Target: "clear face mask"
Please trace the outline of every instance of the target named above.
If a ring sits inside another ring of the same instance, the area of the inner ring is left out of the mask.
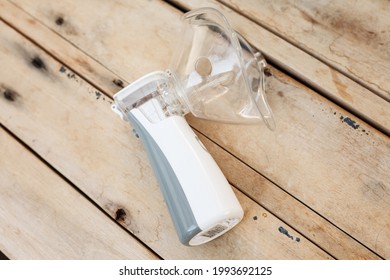
[[[120,94],[117,95],[120,107],[129,108],[140,107],[152,99],[158,100],[152,105],[156,108],[143,111],[150,121],[156,122],[170,115],[184,115],[189,112],[200,118],[222,122],[244,124],[261,122],[262,119],[272,131],[275,125],[272,113],[265,96],[265,84],[264,69],[266,65],[266,61],[260,53],[255,53],[247,42],[231,28],[226,19],[220,12],[211,8],[203,8],[185,14],[183,18],[182,38],[173,59],[170,69],[164,74],[160,73],[146,82],[132,97],[125,100],[120,98]]]
[[[186,14],[183,19],[183,29],[181,33],[184,37],[178,50],[174,56],[171,71],[178,85],[177,92],[180,98],[184,101],[185,105],[192,114],[197,117],[216,121],[232,123],[254,123],[264,120],[268,127],[273,129],[275,125],[273,119],[271,110],[266,100],[264,92],[264,69],[266,62],[260,53],[254,53],[249,44],[231,28],[224,16],[214,9],[204,8]]]
[[[114,96],[115,105],[111,108],[124,119],[129,121],[143,142],[159,183],[180,240],[183,244],[193,246],[205,243],[221,235],[237,224],[243,218],[243,211],[229,184],[211,156],[186,122],[183,116],[190,112],[196,117],[215,121],[242,124],[255,124],[263,121],[272,131],[275,127],[272,112],[267,102],[264,91],[265,85],[264,69],[267,64],[260,53],[255,53],[247,42],[231,28],[225,17],[217,10],[210,8],[201,8],[183,15],[181,37],[169,70],[153,72],[132,83]]]

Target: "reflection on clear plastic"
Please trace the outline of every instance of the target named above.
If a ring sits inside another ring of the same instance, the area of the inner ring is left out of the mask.
[[[158,81],[154,81],[153,86],[147,84],[147,89],[153,88],[153,92],[144,93],[141,89],[142,104],[133,104],[133,108],[145,104],[141,110],[150,121],[155,122],[172,115],[184,115],[191,111],[195,117],[230,123],[254,123],[263,120],[270,129],[274,129],[275,125],[273,119],[272,112],[268,104],[264,92],[265,84],[264,73],[265,61],[260,53],[254,53],[251,47],[242,37],[232,30],[225,17],[215,9],[209,8],[204,8],[185,14],[183,21],[183,38],[174,57],[171,67]]]
[[[264,73],[265,61],[259,53],[255,54],[243,38],[233,31],[222,14],[212,8],[204,8],[185,14],[183,32],[185,38],[182,41],[171,68],[176,81],[180,85],[178,93],[185,102],[192,113],[197,117],[231,123],[253,123],[263,119],[270,129],[274,128],[272,113],[269,107],[264,94]],[[198,68],[200,58],[207,69]],[[204,63],[205,59],[209,63]]]
[[[236,33],[231,29],[224,16],[216,10],[208,8],[196,10],[186,14],[183,21],[183,37],[171,68],[167,71],[158,71],[147,74],[115,94],[112,109],[124,119],[130,121],[144,143],[147,150],[181,241],[187,245],[200,245],[217,237],[231,228],[243,218],[243,211],[230,186],[215,162],[185,121],[181,116],[191,112],[197,117],[230,123],[254,123],[263,120],[272,129],[274,125],[271,111],[264,96],[264,73],[265,61],[260,54],[254,54],[250,46]]]

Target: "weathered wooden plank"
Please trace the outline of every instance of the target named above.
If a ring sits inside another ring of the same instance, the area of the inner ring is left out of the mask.
[[[191,118],[190,123],[218,143],[292,194],[376,252],[385,257],[390,255],[390,245],[386,242],[390,237],[390,211],[388,206],[390,198],[389,184],[390,180],[390,142],[389,138],[323,98],[314,95],[292,80],[282,75],[278,74],[268,79],[270,91],[277,94],[269,95],[270,102],[274,109],[279,126],[276,133],[271,134],[267,131],[250,131],[245,128],[215,125]],[[269,34],[215,1],[197,0],[191,2],[175,1],[189,9],[201,6],[212,6],[220,8],[251,43],[267,50],[284,50],[284,55],[295,58],[298,50],[292,49],[280,40],[273,41],[274,37]],[[380,117],[388,119],[389,104],[382,99]],[[361,99],[362,103],[368,104],[374,95],[370,94]],[[254,157],[257,151],[262,151],[265,160]],[[276,44],[265,46],[271,42],[284,44],[285,49],[280,49]],[[288,60],[294,67],[302,65],[302,58],[298,64]],[[283,53],[276,53],[280,59]],[[354,213],[352,209],[358,209]]]
[[[316,244],[339,259],[377,259],[379,257],[337,228],[328,221],[321,217],[306,205],[302,204],[280,188],[259,173],[255,172],[244,163],[226,151],[223,150],[214,143],[201,134],[197,133],[199,137],[213,156],[225,174],[228,180],[235,186],[255,200],[266,209],[278,217],[282,219],[288,224],[293,225],[295,229],[302,233]],[[257,215],[252,218],[256,219]]]
[[[10,2],[6,0],[0,0],[0,18],[2,19],[14,28],[22,33],[55,57],[63,58],[62,60],[70,65],[78,65],[77,69],[77,73],[87,78],[94,77],[89,82],[99,89],[104,88],[113,94],[123,87],[126,83],[116,74],[115,74],[93,58],[84,53],[79,49],[75,47],[71,48],[69,47],[69,42],[60,37],[46,26],[24,13],[21,13],[21,9],[20,9]],[[55,20],[57,24],[64,25],[69,25],[68,23],[64,23],[65,20],[61,14]],[[72,29],[72,27],[66,27],[65,30]],[[70,31],[66,31],[66,34],[71,33]]]
[[[114,2],[101,3],[97,4],[85,1],[76,5],[65,1],[56,4],[56,9],[49,9],[54,4],[47,0],[34,1],[12,0],[48,26],[65,37],[84,50],[88,49],[89,54],[104,65],[110,65],[110,69],[125,79],[131,81],[148,72],[159,69],[168,67],[176,42],[175,34],[179,34],[179,26],[170,22],[177,22],[178,12],[172,11],[157,15],[152,5],[145,5],[143,1],[137,1],[126,4]],[[188,9],[204,6],[214,6],[222,10],[234,24],[235,28],[247,38],[249,42],[262,51],[270,60],[298,76],[322,93],[331,98],[361,118],[390,135],[390,110],[386,110],[389,103],[330,67],[245,18],[233,12],[215,1],[199,0],[189,2],[185,1],[174,0]],[[113,73],[102,67],[93,67],[96,63],[89,57],[77,62],[76,54],[71,52],[62,53],[62,45],[48,44],[49,40],[41,40],[47,36],[53,36],[35,30],[32,22],[21,19],[15,21],[15,9],[5,0],[0,2],[9,12],[3,13],[3,17],[30,36],[39,41],[47,49],[59,56],[73,58],[77,64],[81,64],[80,74],[94,74],[96,78],[92,83],[100,88],[104,82],[115,92],[117,88],[111,81],[119,81],[112,76]],[[90,10],[91,5],[100,11],[98,16],[107,21],[86,21],[84,10]],[[154,19],[143,24],[141,28],[133,23],[143,16]],[[145,50],[149,54],[150,64],[146,66],[138,60],[145,58]],[[157,47],[150,43],[154,38],[145,39],[148,35],[160,39]],[[115,52],[106,52],[107,46],[116,46]],[[130,56],[134,58],[124,64],[122,59]]]
[[[40,21],[54,31],[62,35],[80,49],[89,50],[88,55],[94,60],[106,67],[110,64],[109,71],[128,80],[133,80],[146,73],[161,69],[162,65],[168,66],[173,52],[174,40],[180,29],[177,23],[179,19],[169,22],[177,17],[178,12],[167,8],[167,4],[154,0],[147,4],[143,1],[132,1],[128,4],[121,1],[99,1],[89,0],[78,3],[71,1],[66,1],[53,5],[52,1],[20,2],[13,2],[35,16]],[[2,5],[8,9],[13,10],[7,0],[2,0]],[[11,23],[15,20],[5,11],[1,17],[8,18]],[[106,85],[112,82],[113,77],[105,78],[101,75]],[[40,44],[45,45],[35,34],[31,34]],[[62,55],[62,48],[57,50],[56,55]],[[143,63],[146,57],[151,61],[147,64]],[[115,53],[108,46],[116,46]],[[24,22],[25,25],[35,25],[31,22]],[[43,36],[51,36],[46,33],[39,33]],[[158,45],[152,44],[158,39]],[[56,50],[54,46],[50,46],[51,50]],[[122,63],[126,60],[125,69]],[[88,71],[79,74],[87,75]],[[72,55],[71,50],[66,56]],[[84,64],[84,61],[79,61],[79,64]],[[114,93],[119,87],[114,87]],[[132,56],[131,60],[124,59]],[[88,69],[88,64],[83,67]],[[124,77],[119,73],[125,73]],[[25,33],[28,37],[30,32]],[[164,12],[160,13],[162,8]],[[88,46],[85,46],[86,41]]]
[[[340,258],[355,258],[359,257],[364,258],[370,258],[370,254],[365,250],[357,247],[354,248],[356,242],[350,241],[349,244],[342,245],[346,248],[351,248],[351,251],[346,250],[346,252],[341,252],[344,250],[338,250],[334,249],[334,254],[332,251],[332,255],[333,254]],[[331,248],[328,246],[331,246],[332,240],[327,237],[321,238],[317,238],[322,235],[317,232],[315,233],[311,230],[309,228],[309,234],[312,235],[312,239],[314,239],[316,243],[320,244],[321,247],[326,248]],[[294,214],[288,213],[290,211],[284,211],[286,216],[282,216],[282,218],[289,221],[293,220],[296,222],[301,223],[301,220],[297,219],[297,215],[292,215]],[[323,230],[320,231],[324,232],[323,228],[327,226],[320,218],[318,221],[318,216],[314,222],[312,223],[317,225],[316,227]],[[302,228],[299,228],[300,232],[307,234],[307,227],[311,226],[309,222],[307,225],[306,223],[306,230],[304,225]],[[273,211],[277,212],[278,208],[281,208],[276,204],[278,203],[274,203],[274,208],[267,208],[272,210],[273,213]],[[173,15],[169,22],[177,22],[177,15]],[[290,203],[285,202],[284,205],[294,208],[295,207],[290,205],[295,205],[294,202],[288,202]],[[252,190],[252,196],[256,198],[256,192],[259,190],[253,189]],[[155,29],[151,28],[153,29],[149,30],[152,34],[150,38],[153,38],[154,31],[155,33]],[[65,44],[60,40],[58,39],[56,40],[60,42],[52,45],[58,45]],[[345,238],[340,238],[340,239],[345,241],[337,241],[339,242],[347,242]],[[69,61],[73,61],[78,58],[70,58],[71,60]],[[226,172],[231,172],[231,169],[226,169]],[[28,25],[27,23],[24,27],[28,29]],[[60,51],[57,50],[56,53],[60,55]],[[29,22],[29,20],[24,20],[25,23]],[[72,16],[68,15],[67,20]],[[336,241],[334,246],[338,246]],[[22,18],[19,14],[18,19]],[[171,51],[169,50],[165,50],[169,53]],[[165,66],[161,65],[160,69]],[[105,58],[99,57],[99,59],[103,59]],[[325,226],[318,226],[319,224],[320,224]],[[37,26],[36,22],[35,24],[35,28]],[[64,14],[67,14],[66,10]],[[79,65],[75,65],[76,68]],[[135,72],[138,69],[134,69]],[[313,94],[310,91],[309,94]],[[325,126],[326,128],[326,124],[322,124]],[[78,20],[74,19],[72,19],[76,21]],[[129,70],[129,76],[130,74],[131,70],[130,72]],[[236,175],[237,174],[241,172],[237,172]],[[49,48],[52,46],[48,46]],[[115,50],[113,49],[113,51],[117,51]],[[108,63],[110,62],[106,62],[104,63]],[[53,37],[50,38],[54,39]],[[289,104],[285,105],[288,106]],[[269,203],[268,206],[266,207],[269,207]],[[126,68],[125,65],[124,68]],[[314,225],[313,228],[315,228]],[[66,7],[61,7],[64,8]],[[84,33],[86,32],[85,30]],[[271,205],[272,207],[272,202]],[[293,224],[295,223],[290,223]],[[325,235],[327,234],[326,232]]]
[[[223,11],[235,28],[239,32],[254,46],[265,54],[268,60],[304,81],[317,91],[338,103],[352,113],[362,119],[389,135],[390,135],[390,107],[389,102],[376,95],[371,91],[360,85],[325,63],[298,48],[255,23],[240,15],[223,5],[214,0],[194,0],[190,1],[176,0],[170,0],[170,2],[174,2],[188,10],[205,6],[215,7]],[[386,71],[380,74],[381,79],[386,79]]]
[[[7,256],[13,259],[157,259],[156,255],[119,226],[89,202],[48,167],[0,127],[0,186],[0,246]]]
[[[291,259],[327,259],[329,255],[293,229],[237,190],[237,195],[246,213],[246,217],[240,225],[227,234],[209,245],[190,249],[180,244],[178,240],[165,205],[142,146],[138,139],[131,136],[129,125],[121,121],[110,109],[110,100],[69,70],[23,38],[7,26],[0,24],[0,59],[7,68],[0,68],[2,98],[0,100],[0,121],[50,163],[73,183],[95,201],[112,216],[117,218],[120,223],[161,256],[165,258],[211,259],[262,258]],[[296,239],[292,240],[279,232],[280,227],[287,230]],[[254,215],[265,219],[253,220]]]
[[[251,19],[274,32],[310,54],[318,58],[362,84],[390,102],[390,80],[388,74],[390,70],[390,2],[385,0],[367,1],[330,1],[286,0],[271,1],[259,0],[220,0]]]
[[[390,193],[389,189],[390,175],[390,139],[379,133],[362,121],[355,118],[327,100],[311,94],[299,84],[273,69],[273,76],[268,79],[268,89],[279,93],[269,99],[277,120],[277,129],[273,133],[262,127],[249,128],[244,126],[222,125],[200,120],[190,116],[189,123],[236,156],[328,220],[382,256],[388,258],[390,251],[390,246],[387,241],[390,237]]]

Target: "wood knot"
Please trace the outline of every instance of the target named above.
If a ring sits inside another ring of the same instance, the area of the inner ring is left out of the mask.
[[[122,80],[118,79],[114,79],[112,82],[117,86],[121,88],[125,87],[124,86],[124,84]]]
[[[45,70],[47,69],[45,64],[43,60],[38,56],[36,56],[32,58],[31,63],[34,67],[38,69]]]
[[[124,221],[126,218],[126,213],[124,209],[123,208],[120,208],[116,211],[115,220],[119,222],[121,221]]]
[[[12,102],[13,102],[18,98],[19,94],[15,91],[11,89],[7,88],[6,88],[3,93],[4,98],[9,101]]]
[[[60,16],[55,20],[55,23],[59,26],[63,25],[64,23],[64,18]]]

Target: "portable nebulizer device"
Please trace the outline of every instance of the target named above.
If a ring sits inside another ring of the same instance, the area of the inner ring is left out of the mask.
[[[248,43],[232,29],[224,16],[217,10],[210,8],[202,8],[186,13],[183,18],[183,31],[179,49],[174,58],[170,70],[153,72],[137,80],[114,95],[113,110],[130,123],[143,142],[180,240],[183,244],[193,246],[203,244],[220,236],[239,223],[243,217],[243,210],[230,185],[212,157],[185,120],[184,115],[190,112],[196,117],[212,120],[233,123],[255,123],[263,120],[270,129],[275,128],[272,114],[264,94],[264,69],[266,62],[260,53],[254,53]]]

